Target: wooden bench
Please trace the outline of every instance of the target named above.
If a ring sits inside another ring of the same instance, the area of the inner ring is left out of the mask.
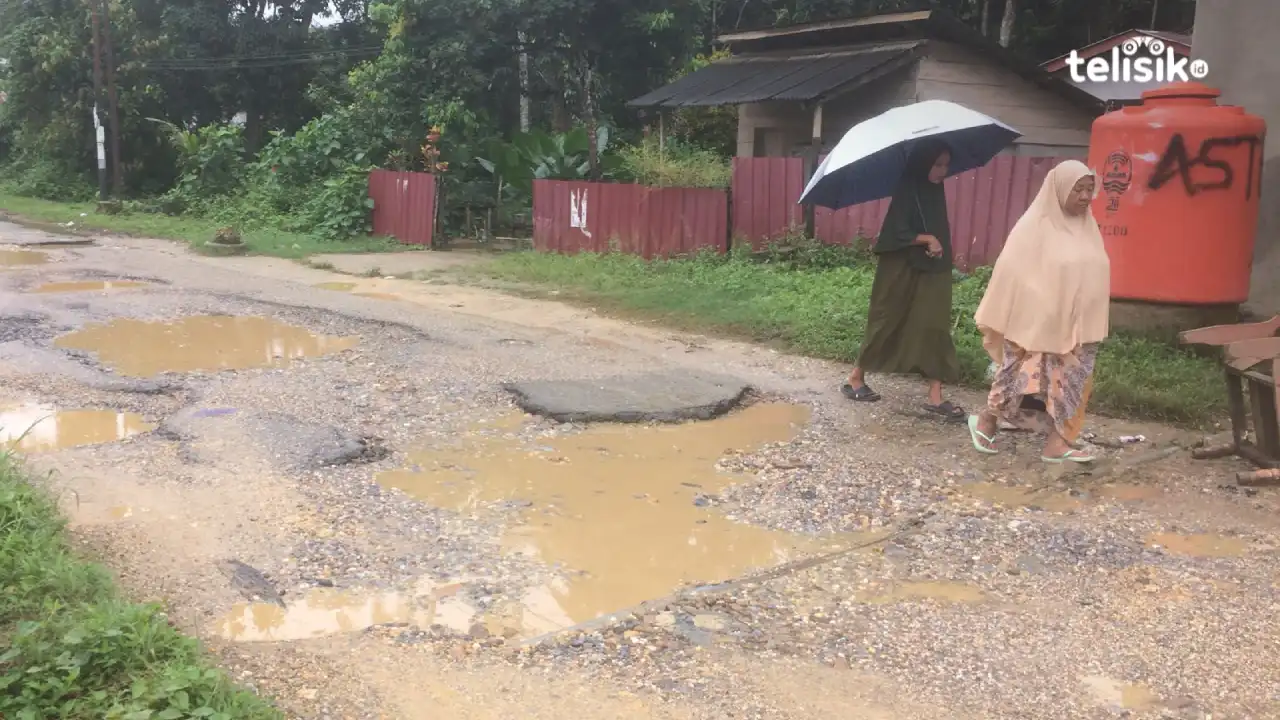
[[[1222,347],[1233,442],[1225,447],[1198,449],[1192,456],[1198,459],[1211,459],[1236,455],[1249,461],[1263,470],[1237,474],[1237,482],[1242,485],[1259,485],[1280,486],[1280,406],[1277,402],[1277,389],[1280,383],[1280,315],[1264,322],[1213,326],[1180,333],[1181,343]],[[1248,439],[1248,431],[1251,424],[1253,429],[1253,440]]]

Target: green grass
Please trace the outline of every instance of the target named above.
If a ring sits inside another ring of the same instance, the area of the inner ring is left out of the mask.
[[[144,212],[124,212],[117,214],[97,213],[95,203],[63,203],[25,197],[0,192],[0,211],[14,215],[16,220],[34,221],[41,224],[75,222],[74,229],[116,232],[136,236],[175,240],[185,242],[198,249],[211,239],[221,224],[216,220],[186,215],[176,216]],[[370,237],[341,242],[327,241],[305,233],[291,232],[264,225],[260,227],[240,227],[242,238],[253,254],[296,259],[316,254],[401,251],[412,248],[387,239]]]
[[[224,720],[276,720],[284,716],[255,695],[237,688],[207,662],[196,642],[174,631],[157,606],[134,604],[121,597],[105,568],[79,558],[70,548],[61,516],[50,496],[29,483],[12,455],[0,453],[0,718],[62,718],[70,720],[179,720],[198,718]]]
[[[521,251],[502,256],[474,270],[490,277],[561,290],[561,297],[586,302],[614,311],[657,319],[683,328],[711,331],[775,345],[800,354],[849,363],[855,360],[863,335],[874,267],[868,262],[840,256],[840,251],[818,251],[812,263],[764,262],[739,255],[648,262],[625,254],[582,254],[570,256]],[[1091,409],[1102,414],[1201,425],[1220,418],[1226,407],[1220,371],[1213,362],[1173,346],[1120,334],[1108,339],[1100,352]],[[972,317],[985,287],[986,273],[978,273],[957,283],[954,304],[954,333],[967,387],[984,388],[988,361]]]

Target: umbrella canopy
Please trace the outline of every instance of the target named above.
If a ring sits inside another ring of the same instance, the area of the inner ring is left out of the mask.
[[[800,199],[800,203],[838,209],[892,196],[914,144],[926,138],[942,139],[951,149],[951,162],[948,175],[956,175],[985,165],[1022,134],[997,120],[957,104],[939,100],[929,100],[892,109],[856,125],[847,132],[834,149],[817,168]]]

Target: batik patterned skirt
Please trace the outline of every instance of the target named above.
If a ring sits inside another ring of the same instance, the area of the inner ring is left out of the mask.
[[[1044,432],[1055,430],[1069,442],[1075,442],[1081,430],[1084,408],[1090,393],[1098,344],[1083,344],[1070,353],[1058,354],[1030,352],[1006,340],[1003,346],[1003,360],[995,375],[988,398],[988,409],[1002,420],[1022,429]],[[1024,397],[1039,400],[1044,406],[1044,411],[1024,408]]]

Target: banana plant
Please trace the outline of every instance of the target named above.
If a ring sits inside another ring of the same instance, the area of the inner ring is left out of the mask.
[[[507,191],[527,198],[532,192],[532,182],[537,179],[584,180],[590,176],[590,139],[586,129],[579,127],[564,133],[550,134],[538,129],[518,134],[509,142],[495,142],[488,148],[488,158],[476,158],[477,163],[497,179],[500,197]],[[596,150],[602,176],[608,178],[613,177],[620,166],[619,159],[606,153],[610,137],[608,128],[602,126],[597,131]]]

